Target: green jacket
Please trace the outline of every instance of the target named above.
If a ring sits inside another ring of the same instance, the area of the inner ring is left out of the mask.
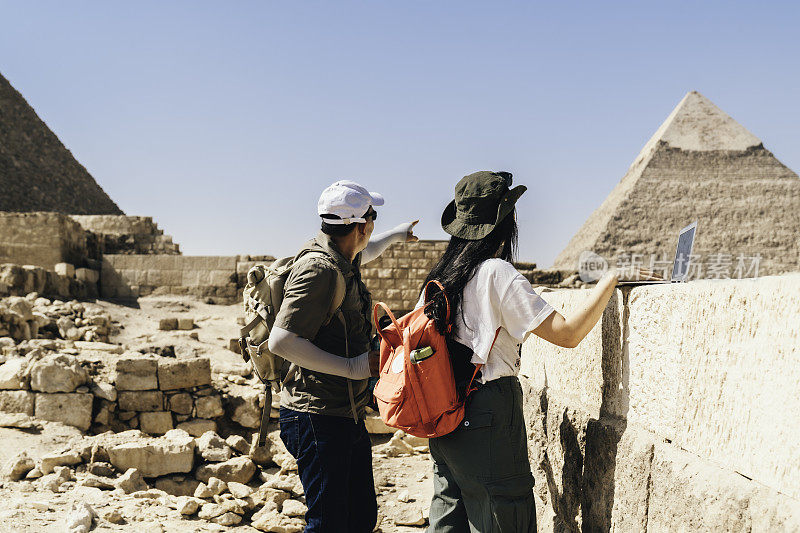
[[[361,253],[351,262],[342,256],[333,240],[321,231],[316,238],[306,243],[299,253],[311,249],[323,251],[332,259],[336,267],[321,257],[302,261],[289,275],[284,290],[284,298],[274,325],[307,339],[322,350],[344,357],[354,357],[368,351],[373,328],[371,321],[371,296],[361,279],[359,267],[361,258]],[[302,369],[287,381],[281,393],[281,406],[298,411],[345,417],[353,417],[348,391],[347,378]],[[344,276],[346,289],[341,309],[347,325],[347,343],[350,350],[347,354],[344,327],[336,315],[326,324],[327,313],[334,295],[338,268]],[[368,380],[351,380],[358,418],[364,417],[364,408],[368,401]]]

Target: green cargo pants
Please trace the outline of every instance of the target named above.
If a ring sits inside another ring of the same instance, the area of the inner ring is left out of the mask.
[[[534,482],[528,458],[526,434],[522,406],[522,391],[517,377],[504,377],[489,382],[470,395],[466,407],[465,418],[457,429],[446,436],[430,439],[430,450],[434,463],[434,494],[430,509],[430,526],[427,533],[536,533],[535,503],[532,490]]]

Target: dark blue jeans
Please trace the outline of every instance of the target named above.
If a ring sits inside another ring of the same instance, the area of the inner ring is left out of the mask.
[[[322,415],[295,411],[280,407],[280,436],[287,450],[296,458],[308,508],[305,533],[369,533],[373,531],[377,518],[377,505],[372,470],[371,443],[363,421],[357,424],[350,418]]]

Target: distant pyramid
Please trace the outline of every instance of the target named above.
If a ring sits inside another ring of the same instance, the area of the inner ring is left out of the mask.
[[[0,211],[26,212],[31,211],[51,211],[72,214],[106,214],[119,215],[124,214],[28,104],[18,91],[0,74]]]
[[[765,149],[761,141],[698,92],[689,92],[648,142],[622,179],[554,261],[554,269],[576,269],[581,251],[590,250],[608,259],[630,254],[657,254],[673,260],[678,231],[692,221],[699,220],[694,252],[705,266],[722,259],[715,254],[731,255],[735,266],[738,257],[761,255],[758,275],[800,270],[800,178]],[[708,277],[705,271],[694,277]]]

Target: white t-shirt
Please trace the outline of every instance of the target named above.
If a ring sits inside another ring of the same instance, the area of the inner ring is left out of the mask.
[[[497,258],[484,261],[464,289],[461,305],[454,322],[455,340],[471,348],[474,353],[471,361],[475,364],[484,364],[479,381],[483,383],[505,376],[516,376],[520,368],[519,348],[529,333],[543,322],[555,310],[545,300],[535,293],[529,281],[517,271],[511,263]],[[492,343],[499,327],[500,332],[493,348]],[[422,297],[416,307],[422,306]]]

